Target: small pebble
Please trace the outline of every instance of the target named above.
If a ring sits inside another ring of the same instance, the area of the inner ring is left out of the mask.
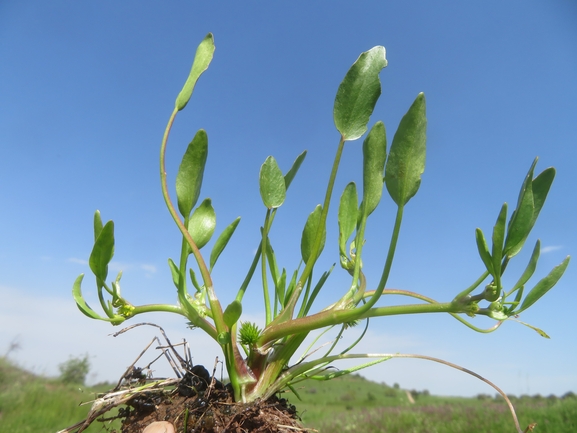
[[[165,421],[155,421],[148,425],[142,432],[143,433],[175,433],[175,429],[172,423]]]

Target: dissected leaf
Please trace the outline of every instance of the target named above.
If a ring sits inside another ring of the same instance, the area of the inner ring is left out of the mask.
[[[203,176],[208,153],[208,138],[206,132],[202,129],[197,132],[195,136],[188,146],[179,168],[176,179],[176,191],[179,211],[184,218],[188,218],[199,197],[202,184]]]
[[[377,46],[361,54],[349,70],[339,86],[335,100],[333,114],[336,127],[345,140],[354,140],[360,137],[366,132],[368,123],[377,101],[381,93],[381,84],[379,78],[379,73],[387,64],[385,48],[381,46]]]
[[[84,275],[85,274],[81,274],[75,281],[74,286],[73,284],[72,294],[77,306],[81,312],[89,318],[111,322],[113,325],[117,325],[121,323],[125,320],[124,317],[116,315],[110,318],[101,316],[94,311],[86,302],[83,297],[81,291],[81,285]]]
[[[346,256],[346,243],[356,227],[358,216],[358,200],[356,186],[354,182],[350,182],[345,188],[342,195],[341,195],[338,212],[339,238],[339,249],[341,256]]]
[[[417,97],[408,111],[403,117],[395,134],[391,146],[385,172],[385,182],[390,195],[398,206],[403,206],[417,193],[425,167],[426,147],[426,128],[427,124],[425,96],[421,92]]]
[[[185,108],[190,99],[197,81],[202,73],[207,69],[213,57],[215,49],[213,34],[209,33],[198,46],[190,73],[182,89],[177,97],[175,104],[176,109],[180,111]]]
[[[365,216],[370,215],[376,208],[381,199],[383,187],[384,179],[383,175],[386,158],[386,133],[384,123],[379,121],[371,129],[363,143],[363,211]]]
[[[297,157],[293,163],[293,164],[290,169],[284,177],[285,183],[285,189],[288,190],[288,189],[306,156],[307,152],[305,149],[298,157]]]
[[[263,202],[268,209],[278,208],[284,201],[286,197],[286,188],[285,179],[274,157],[269,156],[262,165],[260,171],[259,180],[260,192]]]
[[[520,309],[517,313],[520,313],[530,307],[536,302],[556,284],[563,274],[571,258],[568,256],[545,277],[539,281],[533,289],[528,293],[523,302]]]
[[[240,221],[240,217],[237,217],[232,223],[227,226],[219,236],[216,241],[212,249],[210,256],[210,270],[212,270],[218,258],[228,243]]]
[[[89,260],[90,267],[97,279],[99,287],[105,282],[108,271],[108,266],[114,254],[114,225],[113,221],[108,221],[101,230],[95,242]]]
[[[320,247],[316,257],[311,257],[313,251],[312,251],[321,223],[322,205],[317,205],[314,211],[308,216],[303,232],[301,240],[301,254],[304,263],[308,263],[309,260],[316,260],[320,254],[324,247],[326,236],[326,230],[323,226],[323,229]]]
[[[216,225],[216,215],[211,203],[211,199],[205,199],[193,213],[190,218],[188,224],[188,230],[192,238],[198,249],[200,249],[209,242],[214,232]]]

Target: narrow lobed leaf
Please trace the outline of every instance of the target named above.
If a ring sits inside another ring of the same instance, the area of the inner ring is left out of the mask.
[[[103,227],[103,225],[100,212],[99,210],[96,210],[94,216],[93,224],[94,232],[94,242],[97,239]]]
[[[480,256],[488,272],[492,275],[494,275],[494,271],[493,262],[490,254],[488,248],[484,235],[481,229],[477,228],[475,231],[475,237],[478,250]]]
[[[504,252],[508,257],[512,257],[520,251],[532,227],[534,208],[533,192],[532,187],[533,173],[537,162],[537,157],[533,162],[523,182],[518,198],[517,205],[509,221],[506,238]]]
[[[219,236],[216,241],[212,249],[210,256],[210,270],[211,272],[218,259],[221,254],[228,243],[240,221],[240,217],[237,217],[232,223],[227,226]]]
[[[387,64],[385,47],[377,46],[361,54],[346,74],[338,89],[334,105],[333,113],[335,126],[345,140],[354,140],[360,137],[366,132],[368,123],[377,101],[381,93],[381,84],[379,78],[379,73]]]
[[[532,290],[528,293],[523,302],[520,309],[517,313],[520,313],[527,309],[540,299],[544,295],[559,281],[566,269],[570,260],[569,256],[564,259],[562,263],[558,265],[545,277],[538,282]]]
[[[512,290],[520,288],[526,284],[526,283],[531,277],[535,271],[540,254],[540,240],[537,240],[528,264],[526,268],[517,283],[513,286]]]
[[[290,169],[284,177],[285,183],[285,188],[287,191],[306,156],[307,152],[306,150],[305,150],[297,157],[293,163],[293,164]]]
[[[206,132],[202,129],[197,132],[195,136],[188,146],[182,159],[176,179],[176,191],[179,211],[184,218],[188,218],[198,199],[200,194],[205,166],[208,154],[208,138]]]
[[[386,166],[385,175],[385,181],[389,194],[398,206],[403,206],[417,193],[425,167],[426,147],[426,127],[427,125],[425,95],[420,93],[402,119],[394,136]]]
[[[501,209],[496,222],[493,229],[492,240],[492,256],[493,266],[495,273],[495,278],[499,280],[501,273],[501,262],[503,255],[504,240],[505,236],[505,231],[507,215],[507,203],[504,203]]]

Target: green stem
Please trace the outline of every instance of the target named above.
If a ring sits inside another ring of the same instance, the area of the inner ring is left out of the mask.
[[[267,248],[268,232],[270,224],[270,218],[271,210],[267,209],[264,225],[262,232],[262,239],[261,243],[262,247],[261,262],[261,276],[262,280],[264,301],[265,311],[265,320],[266,326],[272,321],[270,300],[268,286],[268,282],[266,265],[267,255]]]

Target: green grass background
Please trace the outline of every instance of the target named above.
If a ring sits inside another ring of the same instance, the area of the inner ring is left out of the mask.
[[[515,432],[513,421],[503,399],[485,395],[474,398],[455,398],[431,396],[425,391],[409,391],[369,381],[356,374],[328,381],[307,381],[294,386],[302,401],[291,392],[283,394],[297,409],[305,425],[326,433],[355,432],[375,433],[381,432],[432,433]],[[80,402],[91,400],[95,394],[112,388],[113,384],[105,384],[95,387],[87,387],[65,384],[56,379],[50,379],[34,375],[13,365],[4,358],[0,358],[0,432],[37,433],[53,433],[84,419],[91,405],[79,406]],[[577,433],[577,397],[569,392],[564,398],[555,397],[527,396],[513,399],[523,430],[531,423],[537,423],[533,433]],[[86,431],[90,433],[106,431],[101,423],[95,423]],[[107,425],[109,429],[118,428],[117,424]],[[409,402],[408,392],[413,397],[414,403]]]

